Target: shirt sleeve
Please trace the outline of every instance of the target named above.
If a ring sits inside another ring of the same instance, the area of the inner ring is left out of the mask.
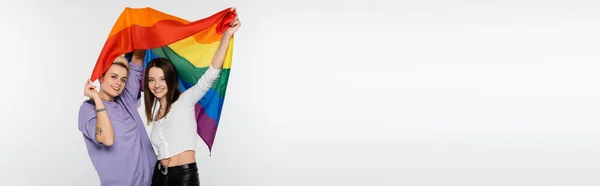
[[[201,77],[196,84],[185,91],[180,95],[180,99],[185,105],[190,106],[194,106],[209,90],[212,86],[215,81],[220,75],[221,70],[213,67],[210,64],[207,70]]]
[[[142,66],[130,62],[129,65],[130,69],[128,73],[128,77],[126,83],[126,85],[123,92],[120,96],[123,101],[130,104],[131,103],[136,104],[137,102],[138,96],[140,95],[141,87],[141,83],[143,68]]]
[[[81,106],[79,112],[78,123],[78,127],[80,131],[81,131],[85,138],[91,141],[95,144],[98,145],[102,145],[96,140],[95,133],[95,132],[97,117],[94,105],[88,102],[84,102]]]

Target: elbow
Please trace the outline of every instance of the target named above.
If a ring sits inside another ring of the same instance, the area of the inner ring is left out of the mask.
[[[97,137],[97,141],[102,144],[106,146],[112,146],[114,143],[114,136],[109,136],[111,137],[105,136],[104,136],[99,139]]]
[[[112,146],[114,144],[114,140],[112,139],[108,139],[110,140],[106,140],[102,143],[106,146]]]

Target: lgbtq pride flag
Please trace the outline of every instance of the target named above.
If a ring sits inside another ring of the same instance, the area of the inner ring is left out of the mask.
[[[230,23],[234,21],[237,15],[236,11],[230,8],[223,10],[203,19],[191,22],[156,10],[149,7],[143,8],[132,8],[126,7],[114,25],[106,41],[94,68],[90,80],[94,81],[102,75],[110,66],[113,60],[117,57],[123,55],[130,59],[131,53],[135,50],[142,49],[146,50],[144,62],[144,68],[154,58],[163,57],[169,59],[177,70],[180,84],[180,90],[183,92],[195,84],[208,68],[221,40],[223,34]],[[220,118],[229,76],[232,59],[233,47],[233,39],[231,39],[220,76],[207,93],[195,106],[197,126],[197,132],[211,151]]]

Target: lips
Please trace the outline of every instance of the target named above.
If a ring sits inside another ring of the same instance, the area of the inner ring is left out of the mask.
[[[158,94],[162,93],[164,90],[164,88],[159,88],[161,89],[154,89],[155,93]]]
[[[111,86],[112,89],[118,92],[119,90],[120,92],[120,87],[116,86]]]

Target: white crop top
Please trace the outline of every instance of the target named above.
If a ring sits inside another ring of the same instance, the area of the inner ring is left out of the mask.
[[[195,150],[199,136],[197,132],[197,127],[195,115],[195,105],[208,91],[220,74],[221,69],[216,69],[210,65],[207,70],[194,86],[181,93],[179,99],[172,104],[169,113],[160,120],[151,122],[152,127],[150,137],[153,145],[157,151],[157,155],[159,160],[172,157],[187,150]]]

